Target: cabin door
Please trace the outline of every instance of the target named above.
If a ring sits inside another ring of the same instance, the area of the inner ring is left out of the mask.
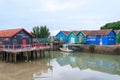
[[[100,39],[100,45],[102,45],[102,39]]]
[[[22,42],[22,47],[24,48],[26,45],[26,39],[23,39]]]
[[[82,43],[82,36],[80,36],[79,39],[79,43]]]
[[[71,39],[71,43],[75,43],[75,38],[73,36]]]

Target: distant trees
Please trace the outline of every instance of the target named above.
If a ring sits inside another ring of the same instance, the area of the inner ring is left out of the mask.
[[[120,21],[115,22],[109,23],[108,23],[102,26],[101,29],[110,29],[119,30],[120,28]]]
[[[50,35],[49,29],[44,25],[45,26],[37,26],[33,27],[33,29],[31,33],[35,38],[48,38]]]
[[[33,29],[31,33],[33,36],[33,37],[38,38],[39,38],[40,34],[40,30],[39,26],[35,26],[34,28],[33,26]]]

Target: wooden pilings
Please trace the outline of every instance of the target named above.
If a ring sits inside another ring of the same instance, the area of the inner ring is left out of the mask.
[[[2,61],[14,63],[17,63],[19,61],[23,61],[27,62],[38,59],[44,58],[46,55],[45,54],[45,50],[33,50],[35,51],[31,51],[19,52],[15,53],[2,51],[0,54],[1,54],[1,57]],[[49,51],[48,50],[48,55],[50,55]]]

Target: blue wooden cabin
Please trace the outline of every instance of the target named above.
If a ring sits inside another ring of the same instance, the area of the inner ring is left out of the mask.
[[[70,31],[60,31],[56,36],[56,41],[59,42],[68,42],[68,38],[67,38],[70,33]]]
[[[86,36],[86,44],[88,45],[92,44],[101,45],[112,45],[116,44],[116,34],[114,30],[108,29],[110,30],[101,30],[89,31],[91,32],[87,35]]]

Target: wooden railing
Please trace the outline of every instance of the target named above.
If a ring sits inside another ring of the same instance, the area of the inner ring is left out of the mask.
[[[39,43],[41,44],[34,43],[34,44],[20,45],[0,45],[0,50],[1,50],[5,49],[3,50],[8,49],[6,50],[11,49],[15,49],[13,50],[20,49],[34,49],[32,48],[39,49],[37,48],[41,49],[45,49],[50,48],[50,47],[49,43]]]

